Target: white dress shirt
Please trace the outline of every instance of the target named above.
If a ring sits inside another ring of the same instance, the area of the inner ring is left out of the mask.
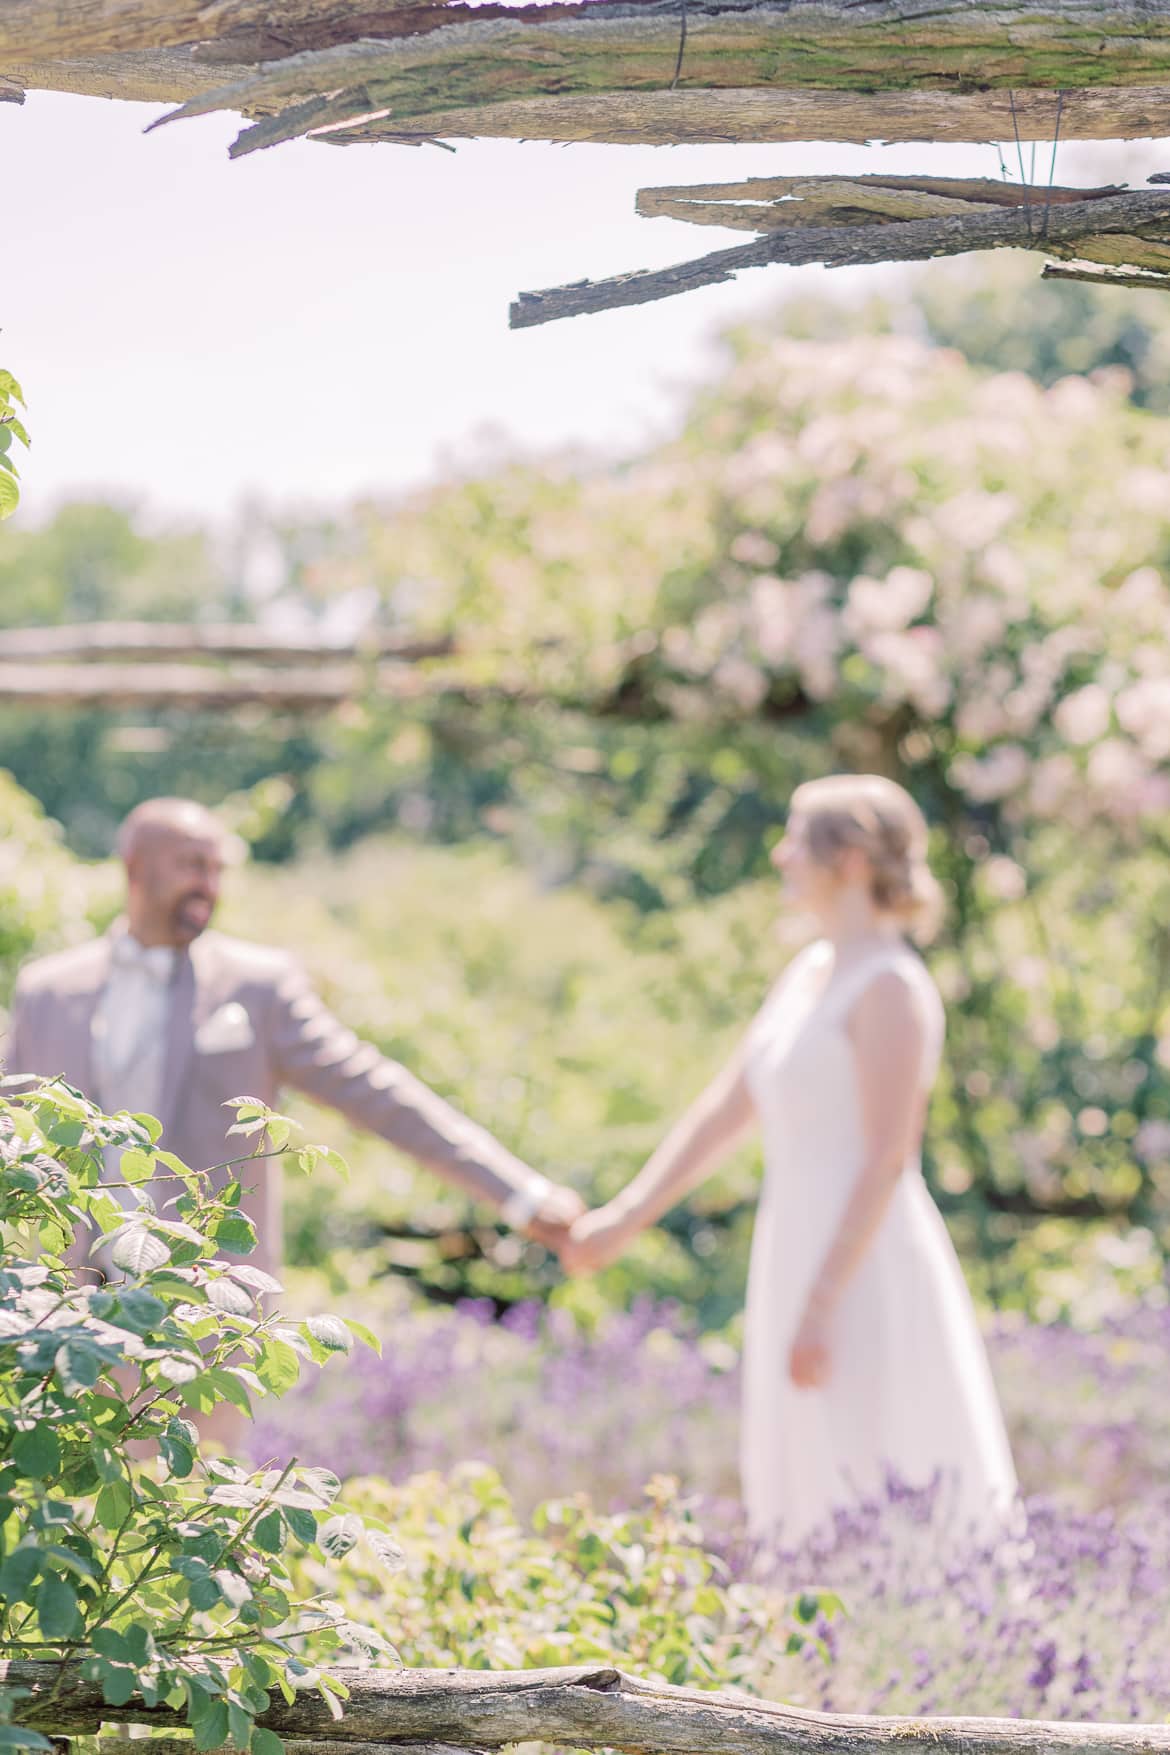
[[[93,1016],[92,1045],[97,1100],[107,1112],[127,1111],[156,1114],[162,1089],[175,953],[171,946],[143,947],[128,931],[114,939],[109,975]]]

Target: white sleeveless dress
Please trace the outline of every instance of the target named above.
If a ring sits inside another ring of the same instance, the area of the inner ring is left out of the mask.
[[[866,986],[883,970],[900,970],[921,995],[928,1024],[921,1072],[925,1092],[937,1075],[944,1032],[943,1004],[923,963],[903,941],[892,941],[842,977],[829,981],[834,953],[829,943],[816,943],[795,960],[757,1016],[748,1037],[747,1080],[762,1126],[766,1175],[752,1245],[746,1316],[741,1468],[747,1512],[753,1532],[793,1546],[830,1524],[835,1510],[884,1493],[890,1478],[920,1488],[939,1478],[949,1527],[982,1532],[1008,1515],[1017,1491],[1008,1441],[969,1292],[941,1216],[926,1189],[917,1157],[906,1164],[876,1235],[831,1317],[831,1375],[821,1389],[799,1390],[788,1377],[789,1353],[811,1286],[832,1241],[863,1159],[864,1145],[854,1051],[845,1026]]]

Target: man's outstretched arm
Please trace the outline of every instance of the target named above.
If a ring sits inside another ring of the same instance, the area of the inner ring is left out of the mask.
[[[277,986],[273,1011],[271,1049],[278,1078],[344,1114],[354,1124],[379,1135],[446,1181],[495,1206],[508,1224],[555,1249],[584,1208],[579,1195],[540,1176],[401,1065],[358,1036],[330,1013],[297,965],[292,965]]]

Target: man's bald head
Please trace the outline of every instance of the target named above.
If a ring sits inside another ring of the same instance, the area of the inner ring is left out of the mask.
[[[138,805],[126,818],[118,835],[117,849],[126,867],[128,887],[128,919],[131,932],[143,944],[189,945],[209,925],[219,897],[220,883],[231,840],[211,812],[196,801],[159,797]]]

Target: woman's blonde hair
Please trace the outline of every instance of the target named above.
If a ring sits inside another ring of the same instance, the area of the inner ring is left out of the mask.
[[[807,825],[809,848],[816,863],[832,868],[846,849],[857,846],[866,854],[871,870],[871,895],[876,905],[893,916],[921,942],[935,936],[943,914],[943,893],[928,864],[928,826],[918,806],[903,788],[885,777],[873,775],[841,775],[809,782],[796,789],[790,807]]]

